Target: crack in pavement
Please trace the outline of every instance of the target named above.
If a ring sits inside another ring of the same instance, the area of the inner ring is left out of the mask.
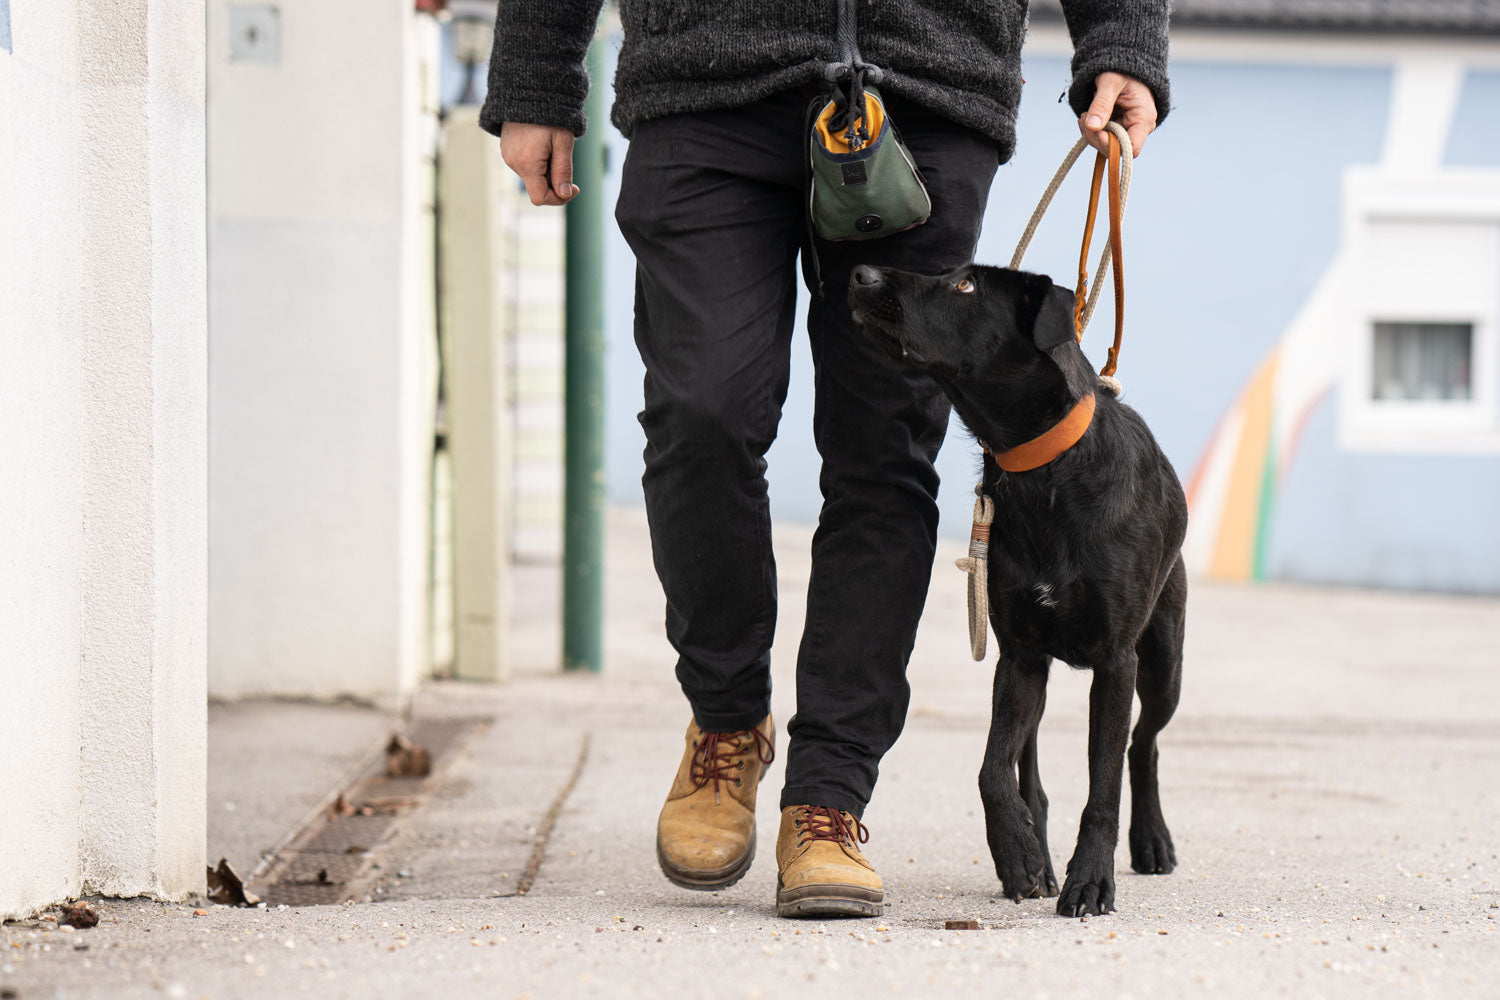
[[[526,895],[534,884],[545,856],[546,849],[557,820],[580,778],[587,762],[591,743],[591,733],[586,731],[583,735],[577,759],[569,777],[557,794],[543,819],[538,831],[532,853],[524,873],[514,892],[505,895],[510,897]]]

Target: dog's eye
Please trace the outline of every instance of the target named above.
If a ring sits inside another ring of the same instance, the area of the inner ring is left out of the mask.
[[[965,277],[957,282],[954,287],[957,292],[964,294],[970,294],[974,292],[976,288],[974,281],[970,277]]]

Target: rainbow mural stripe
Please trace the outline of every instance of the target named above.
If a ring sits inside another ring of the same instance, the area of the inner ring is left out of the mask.
[[[1341,371],[1337,347],[1348,318],[1337,309],[1349,265],[1340,253],[1306,303],[1259,364],[1218,423],[1186,487],[1191,517],[1183,552],[1190,574],[1247,582],[1267,576],[1269,547],[1278,495],[1296,456],[1298,443],[1309,416],[1330,392]]]

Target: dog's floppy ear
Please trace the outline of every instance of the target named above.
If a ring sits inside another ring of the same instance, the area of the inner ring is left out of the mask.
[[[1073,324],[1074,293],[1058,285],[1045,275],[1028,275],[1026,281],[1026,306],[1020,318],[1022,324],[1030,323],[1033,343],[1040,351],[1047,352],[1059,345],[1075,339]]]

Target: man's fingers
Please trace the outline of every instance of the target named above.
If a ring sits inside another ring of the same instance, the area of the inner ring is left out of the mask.
[[[500,145],[503,160],[524,182],[532,205],[561,206],[577,194],[578,189],[571,181],[574,138],[569,130],[557,127],[507,122],[502,128]]]
[[[1133,107],[1125,111],[1120,121],[1126,129],[1135,155],[1139,156],[1148,137],[1155,128],[1155,108]]]
[[[531,203],[535,206],[560,204],[550,187],[548,180],[544,171],[540,169],[532,169],[519,174],[525,185]]]
[[[1096,133],[1103,129],[1112,116],[1119,96],[1124,87],[1126,80],[1123,76],[1113,73],[1100,74],[1096,81],[1096,91],[1090,106],[1082,117],[1082,126]]]
[[[1125,127],[1131,143],[1135,157],[1140,155],[1148,137],[1154,129],[1155,125],[1154,119],[1148,121],[1148,115],[1142,111],[1131,111],[1126,114],[1122,123]]]
[[[1139,155],[1149,134],[1154,130],[1157,115],[1152,93],[1139,81],[1119,73],[1107,72],[1099,74],[1095,81],[1095,95],[1089,107],[1079,119],[1080,132],[1090,145],[1101,152],[1108,151],[1108,134],[1105,127],[1112,118],[1120,122],[1125,128],[1135,155]]]
[[[1108,132],[1103,130],[1096,130],[1086,125],[1086,116],[1079,121],[1080,133],[1090,146],[1101,152],[1107,152]]]
[[[574,138],[570,133],[557,138],[551,149],[551,168],[550,185],[552,191],[563,203],[576,195],[577,189],[572,183]]]
[[[562,206],[576,193],[577,189],[570,185],[571,193],[564,196],[554,189],[545,171],[545,165],[540,165],[533,170],[521,175],[526,187],[531,203],[538,206]]]
[[[1080,132],[1094,149],[1107,153],[1107,134],[1104,129],[1114,112],[1115,106],[1124,85],[1124,78],[1116,74],[1101,74],[1096,81],[1096,90],[1093,100],[1079,122]]]

